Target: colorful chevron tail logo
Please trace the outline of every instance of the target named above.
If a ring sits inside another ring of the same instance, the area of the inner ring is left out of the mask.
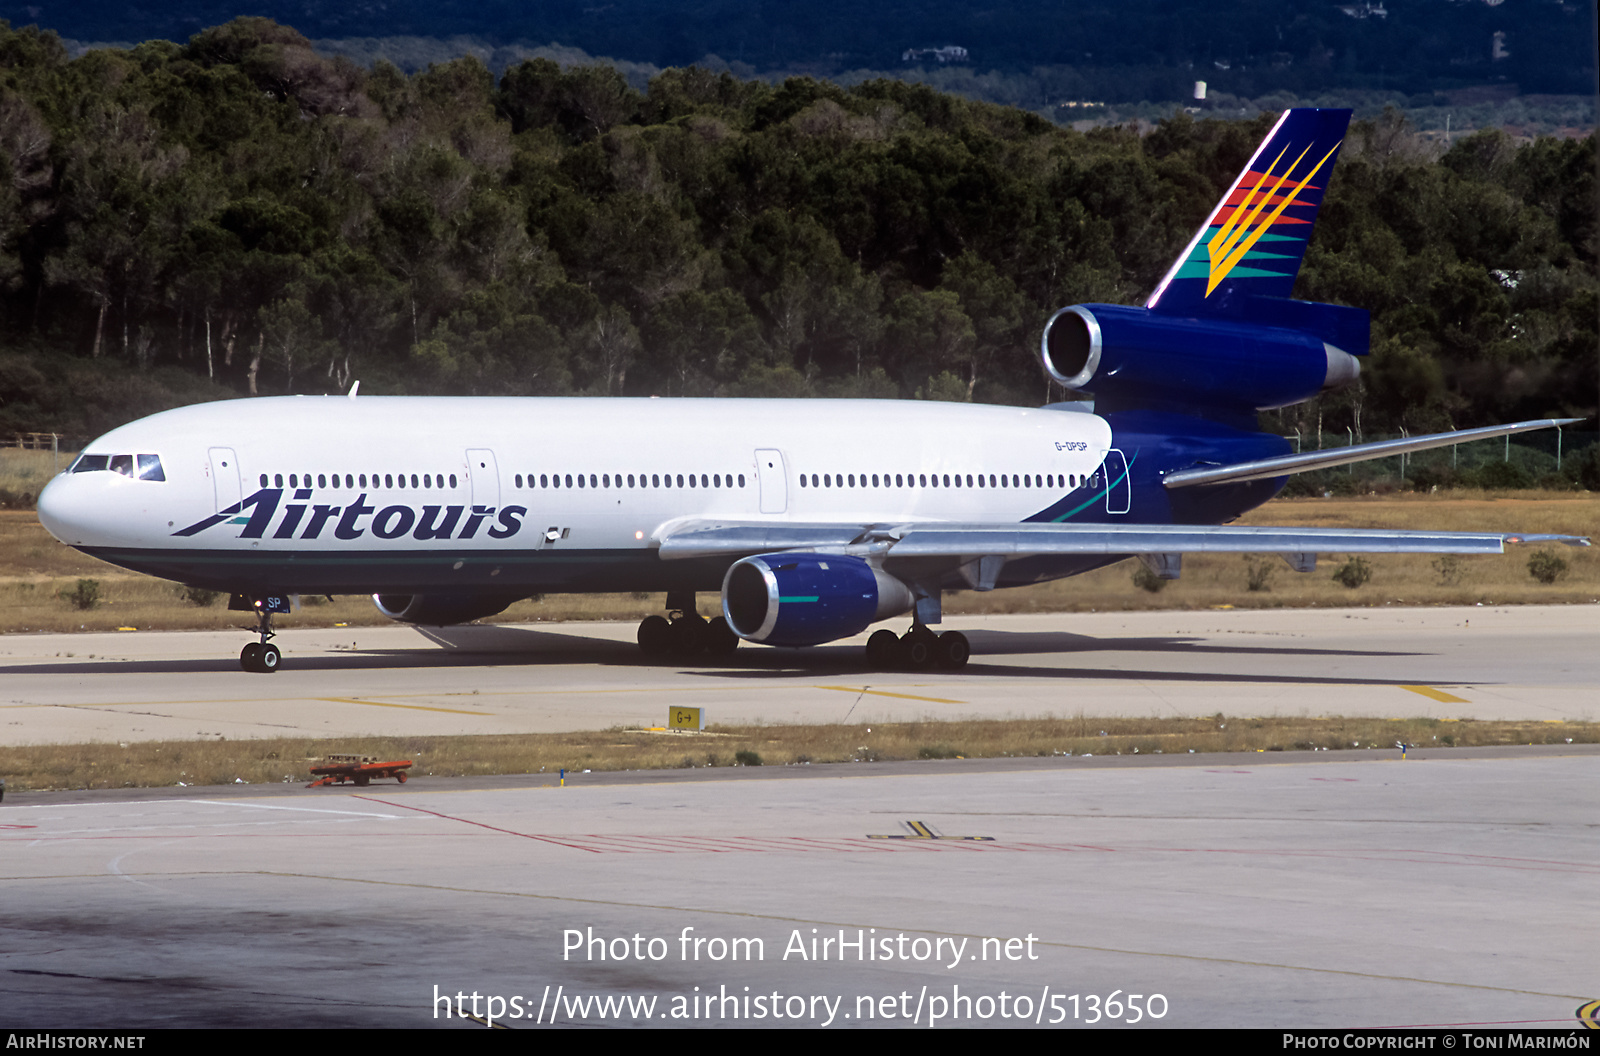
[[[1285,214],[1302,191],[1319,189],[1310,182],[1337,151],[1340,144],[1335,143],[1299,182],[1290,177],[1312,148],[1307,146],[1281,172],[1277,169],[1290,148],[1281,151],[1264,173],[1249,170],[1216,218],[1221,221],[1206,244],[1208,263],[1206,297],[1210,295],[1275,225],[1303,224],[1308,222]]]

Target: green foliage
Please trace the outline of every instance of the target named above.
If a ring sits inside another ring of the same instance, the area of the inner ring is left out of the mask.
[[[1271,582],[1277,570],[1274,558],[1268,555],[1252,554],[1244,554],[1243,559],[1246,566],[1246,585],[1250,592],[1271,591]]]
[[[1563,472],[1584,489],[1592,491],[1600,490],[1600,443],[1589,445],[1580,455],[1568,458],[1563,467]]]
[[[222,596],[221,592],[190,586],[179,586],[176,590],[177,595],[180,599],[198,607],[209,607],[214,604],[216,600]]]
[[[1439,584],[1445,586],[1454,586],[1459,585],[1464,576],[1465,571],[1464,564],[1458,555],[1450,554],[1444,554],[1434,559],[1431,564],[1438,577]]]
[[[1526,469],[1514,462],[1502,461],[1492,461],[1460,475],[1461,482],[1469,486],[1492,490],[1524,489],[1532,486],[1534,481],[1532,476]]]
[[[1141,302],[1250,155],[1271,115],[1237,123],[1176,114],[1142,136],[1129,127],[1073,132],[1030,113],[968,99],[973,70],[926,71],[927,85],[882,79],[846,86],[803,76],[774,84],[701,68],[668,68],[646,83],[610,65],[524,60],[498,79],[476,58],[369,68],[314,52],[302,32],[256,17],[202,30],[183,47],[158,42],[70,57],[51,35],[0,27],[0,339],[0,429],[94,433],[165,407],[230,394],[345,391],[360,376],[370,392],[911,397],[956,401],[1035,399],[1041,387],[1032,345],[1049,311],[1077,301]],[[1276,413],[1275,425],[1303,434],[1421,431],[1554,415],[1594,416],[1600,287],[1595,261],[1595,138],[1517,143],[1496,132],[1461,137],[1443,157],[1395,111],[1352,129],[1296,294],[1372,309],[1374,347],[1361,385]],[[1094,91],[1093,73],[1056,69],[990,87],[1026,107]],[[1151,67],[1117,83],[1159,99],[1172,75]],[[1462,482],[1520,487],[1515,471],[1483,468]],[[1586,487],[1600,486],[1594,457],[1563,470]],[[1348,473],[1326,473],[1316,490],[1355,487]]]
[[[1369,582],[1372,576],[1371,566],[1362,558],[1358,556],[1353,556],[1332,573],[1331,579],[1349,589],[1354,590]]]
[[[69,592],[63,592],[61,596],[75,608],[82,611],[91,610],[97,606],[101,600],[100,593],[100,584],[97,580],[84,578],[77,580],[75,588]]]
[[[916,390],[916,398],[936,401],[955,402],[967,402],[970,398],[970,391],[964,381],[951,372],[945,371],[933,377],[929,378],[925,384]]]
[[[750,750],[738,750],[734,756],[735,764],[742,766],[758,766],[763,765],[762,757],[756,751]]]
[[[1541,549],[1530,556],[1527,566],[1530,576],[1540,583],[1546,585],[1552,585],[1568,574],[1568,562],[1553,551]]]
[[[1153,594],[1161,592],[1167,585],[1169,581],[1162,578],[1142,564],[1138,564],[1134,570],[1131,577],[1133,584],[1139,588]]]

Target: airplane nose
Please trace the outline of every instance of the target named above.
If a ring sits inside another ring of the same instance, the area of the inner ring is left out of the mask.
[[[62,542],[73,545],[79,542],[84,524],[83,514],[87,511],[82,488],[74,488],[75,482],[66,474],[59,474],[46,485],[37,501],[37,511],[40,521],[49,533]]]

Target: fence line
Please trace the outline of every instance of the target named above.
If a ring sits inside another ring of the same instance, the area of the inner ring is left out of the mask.
[[[1502,437],[1494,437],[1403,454],[1393,455],[1320,471],[1325,474],[1338,473],[1368,477],[1393,475],[1406,479],[1419,470],[1465,473],[1498,463],[1513,466],[1535,478],[1548,474],[1571,473],[1572,459],[1587,457],[1594,446],[1600,443],[1600,432],[1551,429]],[[1336,434],[1324,433],[1321,447],[1315,446],[1315,435],[1285,435],[1296,452],[1336,451],[1355,442],[1352,436],[1344,443],[1330,443]],[[1403,439],[1406,434],[1367,433],[1361,442]]]
[[[84,438],[71,434],[63,434],[51,432],[18,432],[0,438],[0,448],[7,448],[31,450],[76,451],[86,444]]]

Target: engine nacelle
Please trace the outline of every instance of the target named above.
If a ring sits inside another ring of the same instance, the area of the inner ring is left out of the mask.
[[[414,595],[374,594],[373,600],[379,612],[391,619],[401,622],[438,626],[463,623],[497,614],[519,599],[515,597],[474,595],[470,594]]]
[[[1067,389],[1090,389],[1098,400],[1124,406],[1217,406],[1262,410],[1299,403],[1328,388],[1351,383],[1360,376],[1358,359],[1307,331],[1225,318],[1190,319],[1127,306],[1093,304],[1062,308],[1046,323],[1041,342],[1041,359],[1048,374]]]
[[[752,641],[779,646],[816,645],[857,634],[874,622],[908,611],[915,602],[907,585],[857,557],[810,553],[782,553],[748,557],[734,564],[724,578],[722,611],[735,634]]]

